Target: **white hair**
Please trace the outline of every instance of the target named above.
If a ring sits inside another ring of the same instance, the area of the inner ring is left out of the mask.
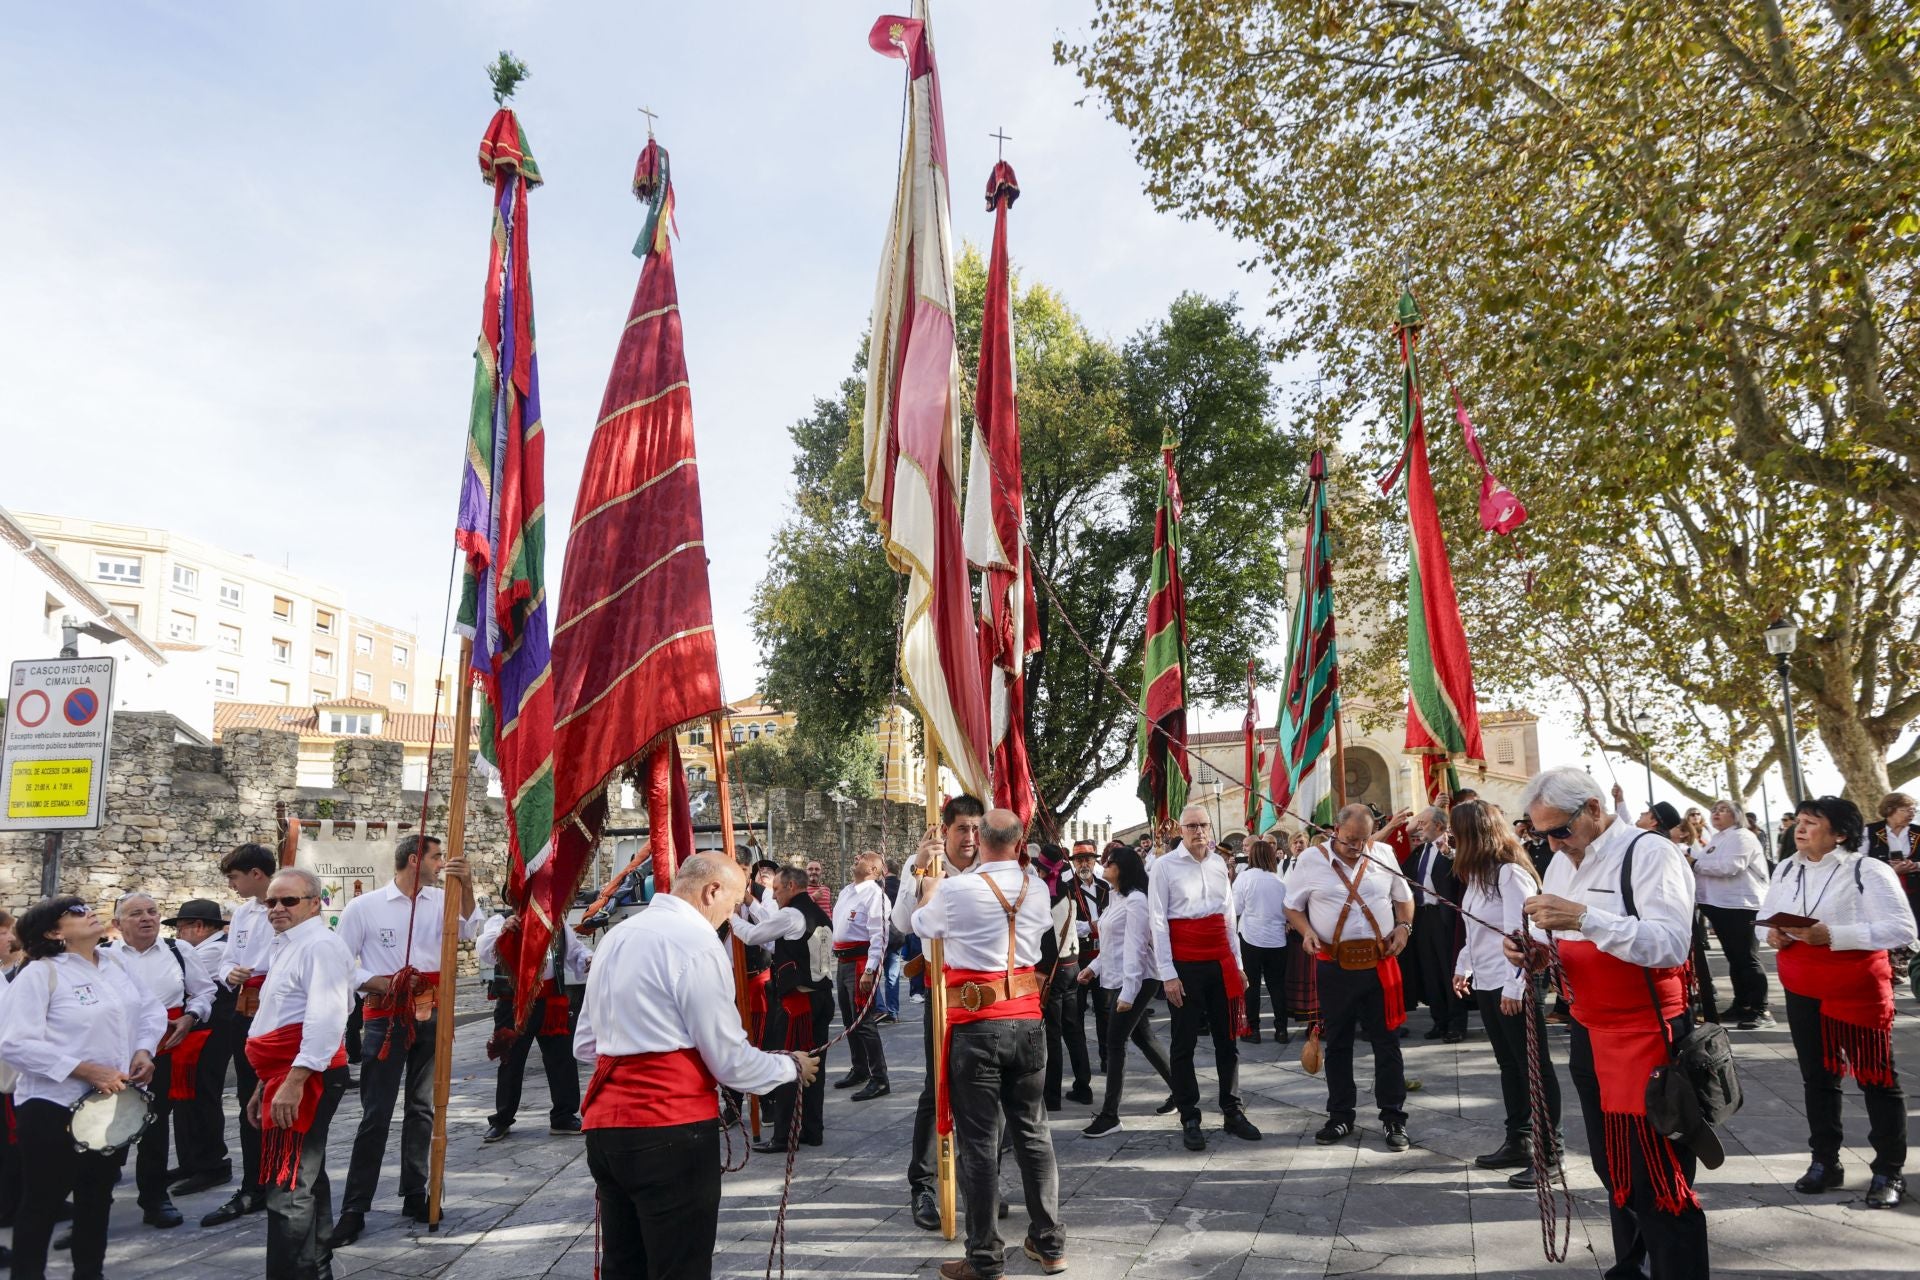
[[[281,867],[274,872],[272,879],[276,880],[285,877],[289,877],[299,880],[305,887],[306,896],[317,898],[323,895],[323,888],[318,876],[311,871],[301,867]]]
[[[151,895],[142,891],[133,891],[123,895],[115,902],[113,916],[117,921],[129,904],[138,901],[143,901],[157,907],[157,900]]]
[[[1563,766],[1542,771],[1529,779],[1521,795],[1519,806],[1523,813],[1529,813],[1538,804],[1571,816],[1577,813],[1590,802],[1598,802],[1605,812],[1605,799],[1596,780],[1581,768]]]
[[[1450,823],[1450,816],[1448,810],[1436,804],[1428,807],[1422,814],[1422,818],[1442,831],[1448,830]]]

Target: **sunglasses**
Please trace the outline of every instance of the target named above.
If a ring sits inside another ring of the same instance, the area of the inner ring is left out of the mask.
[[[1573,823],[1571,819],[1568,823],[1551,828],[1537,829],[1536,834],[1542,837],[1552,840],[1567,840],[1573,833]]]
[[[67,908],[61,913],[65,916],[84,917],[93,914],[93,909],[89,904],[77,903]]]
[[[263,900],[269,907],[278,906],[288,909],[294,908],[301,902],[315,898],[318,895],[300,895],[296,896],[268,897]]]

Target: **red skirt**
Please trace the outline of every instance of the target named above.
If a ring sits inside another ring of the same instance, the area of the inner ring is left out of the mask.
[[[1777,952],[1779,978],[1788,992],[1819,1001],[1824,1065],[1834,1074],[1850,1074],[1862,1084],[1889,1087],[1894,1083],[1891,1032],[1894,1016],[1891,963],[1886,951],[1834,951],[1831,947],[1800,942]]]

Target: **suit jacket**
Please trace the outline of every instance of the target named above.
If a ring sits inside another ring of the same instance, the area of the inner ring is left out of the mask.
[[[1083,957],[1090,950],[1097,951],[1099,944],[1099,923],[1094,914],[1105,915],[1111,896],[1111,886],[1102,878],[1096,877],[1091,889],[1081,884],[1077,877],[1073,877],[1068,890],[1075,898],[1079,918],[1090,922],[1092,931],[1089,940],[1082,945]],[[1089,898],[1095,910],[1091,913],[1087,909]]]
[[[1891,852],[1888,840],[1888,823],[1884,820],[1866,825],[1866,851],[1869,856],[1884,862],[1891,861]],[[1920,874],[1899,876],[1911,904],[1920,904]],[[1910,825],[1910,859],[1920,858],[1920,831]]]

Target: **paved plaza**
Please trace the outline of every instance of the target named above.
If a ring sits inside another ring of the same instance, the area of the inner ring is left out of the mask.
[[[1566,1032],[1550,1032],[1567,1099],[1576,1211],[1568,1263],[1543,1261],[1536,1200],[1469,1162],[1500,1143],[1501,1115],[1493,1056],[1479,1030],[1457,1047],[1418,1039],[1428,1020],[1413,1015],[1407,1073],[1423,1085],[1410,1099],[1412,1152],[1389,1154],[1368,1111],[1369,1057],[1358,1056],[1363,1126],[1357,1140],[1322,1149],[1311,1138],[1323,1118],[1324,1084],[1298,1068],[1298,1046],[1243,1046],[1242,1095],[1266,1140],[1249,1145],[1212,1129],[1206,1154],[1184,1151],[1175,1117],[1150,1114],[1163,1093],[1145,1066],[1134,1072],[1122,1132],[1096,1141],[1078,1136],[1089,1109],[1072,1105],[1053,1116],[1072,1275],[1088,1280],[1249,1280],[1358,1275],[1482,1276],[1600,1275],[1608,1249],[1602,1193],[1585,1155],[1575,1096],[1564,1074]],[[454,1080],[446,1221],[438,1234],[398,1217],[397,1132],[367,1235],[334,1258],[335,1276],[589,1279],[594,1263],[593,1195],[581,1141],[545,1133],[545,1085],[534,1060],[516,1134],[498,1145],[481,1144],[495,1077],[483,1049],[489,1028],[476,987],[465,983]],[[1920,1206],[1873,1214],[1858,1207],[1868,1178],[1863,1113],[1849,1083],[1847,1191],[1805,1198],[1790,1189],[1807,1162],[1798,1076],[1784,1023],[1775,1031],[1735,1032],[1747,1102],[1726,1133],[1727,1164],[1702,1178],[1717,1276],[1911,1277],[1920,1267]],[[916,1005],[908,1019],[884,1031],[893,1080],[892,1096],[860,1105],[829,1089],[827,1145],[801,1151],[788,1227],[789,1276],[920,1277],[960,1250],[910,1223],[904,1178],[913,1104],[921,1079]],[[256,1216],[211,1232],[193,1225],[227,1195],[227,1187],[179,1201],[190,1225],[161,1233],[140,1226],[129,1174],[117,1194],[108,1273],[114,1280],[189,1275],[202,1280],[263,1274],[264,1219]],[[781,1160],[759,1156],[726,1180],[715,1275],[761,1276],[781,1188]],[[329,1163],[337,1197],[359,1108],[350,1095],[334,1125]],[[1920,1060],[1920,1016],[1902,993],[1895,1058],[1909,1069]],[[1017,1203],[1003,1227],[1010,1240],[1009,1275],[1039,1274],[1018,1248],[1025,1216]],[[829,1068],[845,1071],[843,1048]]]

